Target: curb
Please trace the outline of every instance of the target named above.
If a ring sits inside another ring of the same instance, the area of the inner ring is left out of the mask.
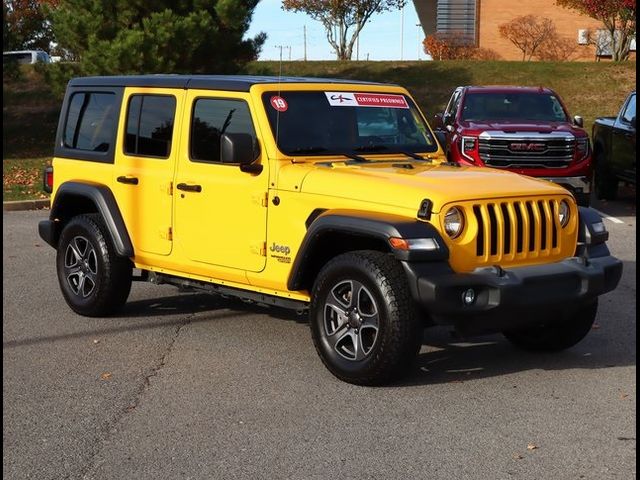
[[[36,200],[12,201],[3,202],[3,211],[20,211],[31,210],[48,209],[50,206],[50,199],[34,199]]]

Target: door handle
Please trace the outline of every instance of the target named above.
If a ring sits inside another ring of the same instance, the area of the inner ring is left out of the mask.
[[[181,183],[177,184],[176,188],[183,191],[193,192],[197,192],[198,193],[202,191],[202,189],[201,185],[193,185],[184,183]]]
[[[117,182],[125,184],[138,185],[139,181],[137,177],[125,176],[120,176],[118,177],[117,178]]]

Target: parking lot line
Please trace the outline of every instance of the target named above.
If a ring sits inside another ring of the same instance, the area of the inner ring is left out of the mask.
[[[594,209],[600,216],[614,223],[620,224],[624,224],[625,222],[615,217],[610,216],[596,209]]]

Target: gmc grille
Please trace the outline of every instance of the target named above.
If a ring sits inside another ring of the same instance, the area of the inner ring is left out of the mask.
[[[503,134],[497,137],[486,132],[479,136],[479,155],[484,164],[496,168],[563,168],[568,166],[572,160],[575,149],[575,138],[571,135],[543,135],[511,136],[507,134]]]

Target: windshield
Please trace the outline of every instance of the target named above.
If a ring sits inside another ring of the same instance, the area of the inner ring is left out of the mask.
[[[565,122],[567,121],[567,115],[559,100],[553,94],[525,92],[506,92],[504,93],[468,93],[465,97],[461,120],[466,121],[508,120],[517,121]]]
[[[263,100],[273,134],[281,152],[290,155],[314,155],[347,154],[421,152],[437,152],[437,144],[411,99],[403,95],[391,94],[312,91],[264,92]]]

